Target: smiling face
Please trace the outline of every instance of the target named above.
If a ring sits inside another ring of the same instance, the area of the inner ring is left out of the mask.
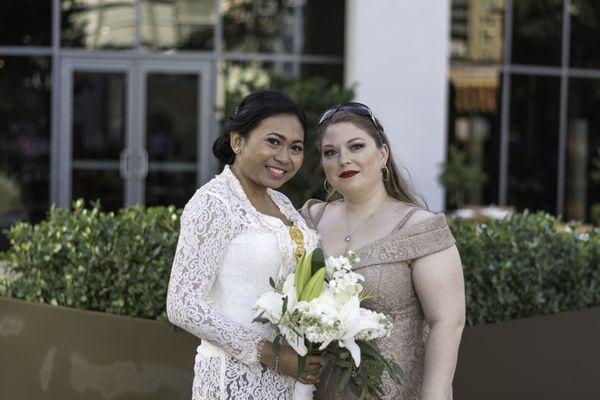
[[[233,166],[240,181],[256,190],[261,190],[267,188],[278,188],[294,176],[298,171],[303,161],[304,139],[304,131],[297,117],[290,114],[282,114],[264,118],[245,138],[234,131],[231,135],[231,146],[234,150],[238,149]]]
[[[368,192],[378,185],[382,185],[382,177],[381,170],[386,164],[389,150],[385,144],[378,148],[374,139],[364,130],[349,122],[340,122],[329,125],[326,129],[321,145],[321,160],[328,182],[339,192],[344,196],[359,192]]]

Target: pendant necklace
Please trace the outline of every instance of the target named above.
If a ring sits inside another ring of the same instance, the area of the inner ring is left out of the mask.
[[[360,226],[365,224],[376,214],[386,201],[387,199],[387,194],[384,199],[374,211],[357,227],[350,232],[348,234],[344,239],[346,243],[350,243],[352,239],[352,235],[360,228]],[[349,222],[348,213],[346,205],[344,205],[345,207],[346,219],[346,226],[348,232],[349,230]]]

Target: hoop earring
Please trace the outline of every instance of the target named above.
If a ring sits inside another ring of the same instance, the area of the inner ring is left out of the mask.
[[[324,189],[328,196],[330,196],[335,190],[329,183],[327,180],[327,178],[325,178],[323,184]],[[331,187],[328,187],[328,183],[329,185]]]
[[[389,178],[389,170],[386,164],[381,170],[382,177],[384,182],[387,182]]]

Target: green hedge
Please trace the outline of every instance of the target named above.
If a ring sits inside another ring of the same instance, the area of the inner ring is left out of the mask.
[[[553,313],[590,307],[600,306],[600,228],[584,234],[576,233],[577,224],[569,224],[562,230],[557,218],[542,212],[530,213],[526,212],[501,220],[488,220],[484,225],[455,218],[451,220],[450,226],[456,238],[464,269],[467,303],[467,324],[472,325]]]
[[[24,223],[15,224],[9,231],[12,247],[0,256],[9,275],[8,279],[0,280],[1,295],[32,301],[146,318],[165,319],[165,299],[171,265],[177,240],[180,210],[162,207],[150,208],[128,207],[116,214],[101,212],[97,203],[87,210],[79,200],[71,211],[52,208],[47,220],[35,226]],[[450,226],[455,235],[464,267],[468,308],[468,325],[472,325],[578,309],[600,305],[600,229],[581,235],[574,232],[576,226],[568,225],[566,230],[557,233],[559,220],[547,214],[525,212],[504,220],[492,220],[479,224],[451,218]]]
[[[97,203],[86,209],[82,200],[74,202],[72,211],[52,207],[48,219],[34,226],[27,223],[18,223],[12,226],[9,232],[11,246],[0,258],[4,261],[9,277],[0,282],[1,295],[35,302],[66,306],[145,318],[166,319],[165,296],[179,228],[180,211],[172,207],[145,208],[141,206],[124,208],[116,214],[101,211]]]

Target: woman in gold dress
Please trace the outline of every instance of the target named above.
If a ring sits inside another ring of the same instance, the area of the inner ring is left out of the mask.
[[[391,335],[374,342],[384,355],[399,363],[406,375],[402,385],[397,385],[385,377],[384,383],[385,398],[399,400],[446,400],[452,398],[452,383],[460,340],[465,320],[465,301],[462,268],[459,254],[443,214],[435,214],[423,208],[409,189],[394,163],[383,128],[367,106],[359,103],[349,103],[333,107],[325,112],[319,122],[321,135],[318,140],[329,196],[328,201],[309,200],[300,211],[310,227],[316,229],[321,237],[321,246],[327,256],[339,256],[352,249],[361,258],[354,269],[365,277],[364,286],[368,294],[375,297],[365,301],[364,307],[392,316],[394,326]],[[317,387],[316,399],[334,399],[339,377],[330,369],[321,374],[321,382]],[[343,398],[355,398],[350,391]]]

